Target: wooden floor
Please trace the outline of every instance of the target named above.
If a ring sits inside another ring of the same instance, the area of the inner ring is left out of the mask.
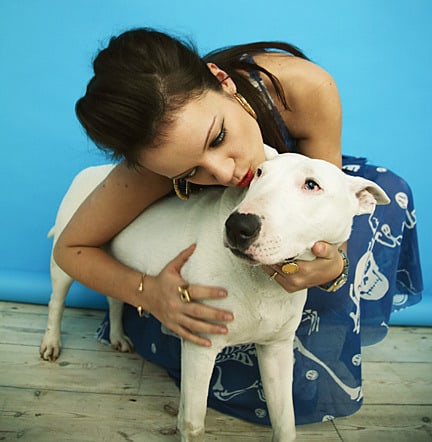
[[[38,349],[46,324],[47,307],[24,304],[0,302],[0,441],[58,442],[62,441],[97,442],[101,441],[118,442],[146,441],[167,442],[180,440],[175,431],[179,392],[163,370],[133,354],[121,354],[94,340],[94,333],[104,313],[96,310],[66,309],[63,325],[63,353],[56,363],[43,362],[39,357]],[[364,350],[364,385],[365,403],[359,412],[352,416],[329,422],[297,427],[298,441],[405,441],[409,442],[432,441],[432,328],[404,328],[394,327],[383,342]],[[269,428],[251,424],[208,410],[206,431],[208,441],[236,442],[271,441],[271,432]]]

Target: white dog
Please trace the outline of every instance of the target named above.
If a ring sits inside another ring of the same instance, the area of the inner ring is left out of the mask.
[[[374,183],[365,179],[346,175],[335,166],[322,160],[315,160],[296,154],[277,155],[266,146],[267,159],[257,171],[247,191],[234,188],[206,190],[195,195],[187,202],[171,197],[154,204],[118,235],[114,239],[109,246],[109,252],[124,264],[151,275],[157,275],[167,262],[192,243],[197,243],[197,248],[182,270],[182,277],[191,284],[222,286],[228,290],[228,298],[205,302],[233,312],[235,320],[229,325],[228,335],[211,335],[212,344],[210,348],[198,346],[186,341],[182,342],[182,377],[178,425],[183,441],[198,441],[204,438],[204,422],[206,413],[208,388],[216,356],[224,347],[247,343],[256,343],[262,380],[273,429],[273,441],[285,442],[295,440],[295,427],[292,397],[293,343],[295,332],[301,319],[307,290],[289,294],[261,270],[260,264],[277,264],[293,258],[312,260],[311,248],[316,241],[322,240],[335,244],[341,244],[349,238],[354,215],[373,212],[376,204],[386,204],[389,200],[383,190]],[[59,353],[59,329],[65,295],[72,280],[52,262],[53,291],[49,307],[48,328],[41,347],[41,354],[44,359],[56,359]],[[55,236],[59,233],[82,200],[108,172],[107,168],[92,168],[84,170],[73,184],[60,208],[55,227]],[[120,310],[116,309],[116,317],[111,313],[112,327],[122,349],[129,343],[121,328]],[[110,308],[120,303],[110,301]]]

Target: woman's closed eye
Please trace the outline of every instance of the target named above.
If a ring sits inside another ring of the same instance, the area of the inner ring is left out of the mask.
[[[224,141],[227,133],[227,131],[224,126],[224,121],[222,121],[222,124],[220,130],[216,136],[210,144],[209,143],[209,148],[216,148],[221,145]],[[177,179],[189,180],[193,178],[194,178],[198,171],[199,167],[195,167],[181,176],[177,177]]]
[[[215,139],[210,143],[209,147],[215,148],[216,147],[223,143],[224,140],[227,133],[227,132],[224,126],[224,122],[223,120],[221,128]]]

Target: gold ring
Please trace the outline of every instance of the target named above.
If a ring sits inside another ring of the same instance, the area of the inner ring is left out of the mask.
[[[294,274],[298,272],[299,268],[299,267],[296,261],[290,261],[292,262],[285,263],[281,268],[283,273],[288,274]]]
[[[178,291],[180,294],[180,299],[182,303],[190,303],[191,301],[191,297],[188,290],[189,286],[188,284],[184,284],[186,285],[178,286]]]
[[[276,277],[278,274],[278,272],[276,271],[268,278],[273,281],[274,281]]]

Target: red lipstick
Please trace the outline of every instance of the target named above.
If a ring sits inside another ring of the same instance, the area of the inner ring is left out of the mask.
[[[252,180],[254,176],[254,171],[251,169],[249,169],[247,173],[244,176],[239,182],[237,185],[237,187],[239,187],[244,188],[248,186]]]

